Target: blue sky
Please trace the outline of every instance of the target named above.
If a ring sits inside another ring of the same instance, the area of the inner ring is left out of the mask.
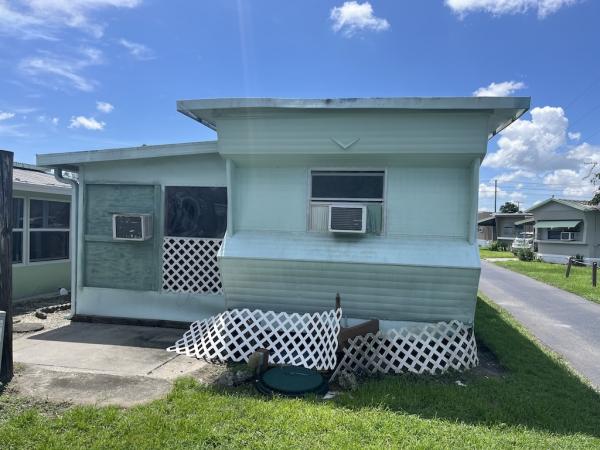
[[[175,111],[176,99],[247,96],[298,97],[415,96],[525,95],[532,97],[532,111],[491,143],[481,172],[480,209],[493,208],[493,179],[499,179],[499,201],[516,200],[526,207],[553,194],[563,197],[590,198],[595,188],[585,178],[595,162],[600,162],[600,2],[589,0],[452,0],[351,2],[315,0],[291,1],[269,0],[169,1],[147,0],[0,0],[0,147],[14,151],[16,160],[33,163],[36,153],[42,153],[213,139],[214,133]]]

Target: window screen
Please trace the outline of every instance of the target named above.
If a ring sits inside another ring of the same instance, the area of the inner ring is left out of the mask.
[[[225,233],[227,225],[227,189],[223,187],[165,187],[165,236],[185,237],[222,238]]]
[[[12,263],[23,263],[23,236],[24,214],[24,198],[13,198],[12,204],[13,208],[13,214],[12,251]]]
[[[13,198],[12,204],[13,208],[13,229],[19,229],[23,228],[24,206],[24,198]]]
[[[334,200],[351,201],[355,200],[362,201],[368,200],[375,201],[383,201],[384,171],[363,172],[349,171],[312,171],[312,200]]]
[[[12,231],[12,263],[23,263],[23,231]]]

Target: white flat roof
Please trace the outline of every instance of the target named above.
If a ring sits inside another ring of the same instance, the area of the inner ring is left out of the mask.
[[[212,129],[216,130],[215,116],[217,112],[226,110],[265,109],[304,109],[337,110],[377,109],[454,111],[463,110],[485,110],[492,111],[489,132],[490,137],[496,134],[527,111],[530,106],[530,97],[403,97],[375,98],[348,98],[314,99],[253,98],[226,98],[181,100],[177,102],[177,110],[182,113],[202,123]]]

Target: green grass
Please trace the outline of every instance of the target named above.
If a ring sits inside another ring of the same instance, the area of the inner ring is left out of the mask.
[[[561,264],[553,264],[535,261],[531,262],[519,261],[504,261],[495,263],[506,268],[523,274],[535,279],[581,296],[596,303],[600,303],[600,285],[594,288],[591,283],[591,267],[572,266],[571,272],[569,278],[565,277],[566,266]]]
[[[224,447],[229,448],[371,448],[407,447],[414,448],[599,448],[600,442],[600,396],[576,377],[555,356],[543,350],[505,313],[484,300],[479,300],[477,310],[476,325],[478,339],[494,352],[506,371],[505,375],[485,377],[478,373],[454,374],[439,378],[408,376],[388,377],[366,383],[359,390],[327,402],[316,399],[297,400],[259,397],[249,388],[225,392],[201,386],[189,379],[180,380],[167,398],[127,410],[111,408],[75,407],[53,420],[34,409],[10,417],[0,428],[0,448],[108,448],[163,449]],[[454,383],[458,378],[468,386],[462,387]]]
[[[488,249],[482,248],[479,249],[481,259],[482,258],[515,258],[515,256],[512,252],[508,251],[492,251]]]

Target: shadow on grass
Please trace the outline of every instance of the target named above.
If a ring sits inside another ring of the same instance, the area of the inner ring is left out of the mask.
[[[383,407],[389,410],[417,415],[423,418],[434,418],[477,425],[496,426],[516,426],[559,434],[571,434],[578,433],[600,437],[600,395],[567,369],[558,359],[535,344],[508,315],[480,298],[477,305],[476,322],[476,337],[493,352],[507,372],[501,377],[482,377],[474,372],[462,374],[450,374],[443,377],[392,376],[368,382],[351,395],[345,394],[335,401],[337,405],[352,409],[368,407]],[[461,380],[467,387],[457,386],[455,380]]]

